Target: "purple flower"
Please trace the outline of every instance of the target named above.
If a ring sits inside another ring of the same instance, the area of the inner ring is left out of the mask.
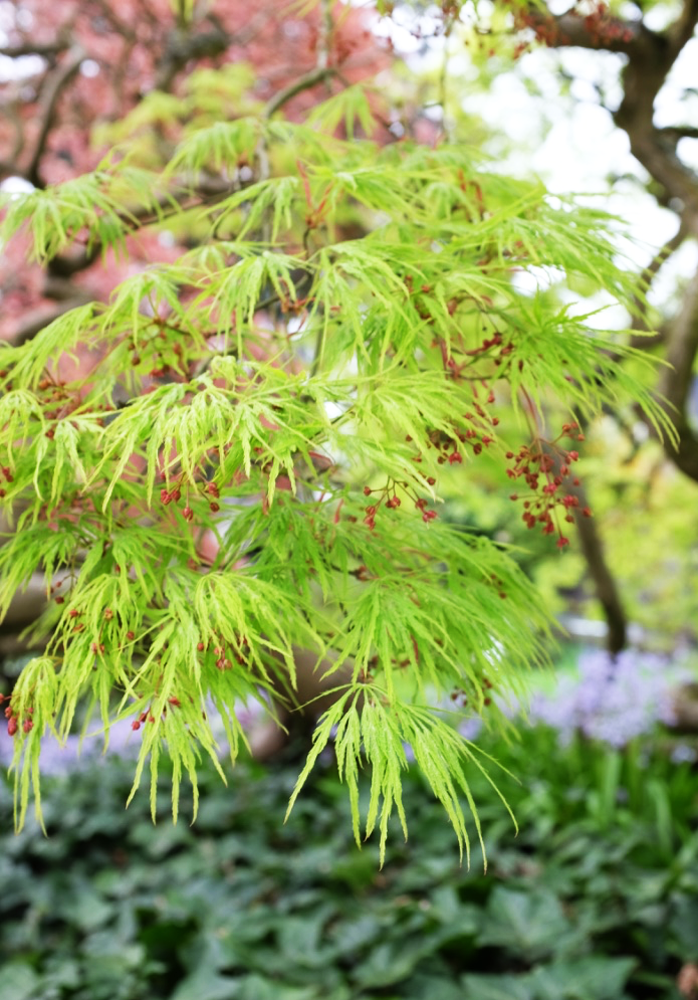
[[[576,731],[615,747],[622,747],[635,737],[651,732],[657,723],[672,724],[674,720],[672,693],[676,686],[690,678],[690,672],[679,664],[661,657],[636,651],[625,651],[613,659],[607,652],[597,650],[583,653],[578,660],[578,676],[561,676],[553,693],[533,692],[527,713],[515,701],[507,704],[498,699],[499,708],[510,718],[524,713],[533,724],[540,723],[557,730],[560,745],[568,745]],[[459,730],[466,739],[475,739],[479,733],[480,719],[471,716],[460,725]]]

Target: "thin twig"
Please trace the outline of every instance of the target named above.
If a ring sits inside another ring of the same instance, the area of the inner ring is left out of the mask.
[[[300,93],[336,75],[336,71],[331,67],[316,67],[275,95],[266,105],[262,113],[263,118],[268,119],[278,110]]]
[[[3,56],[14,59],[34,55],[44,57],[57,55],[69,48],[69,43],[66,41],[58,41],[56,42],[43,44],[39,43],[27,42],[13,46],[8,46],[0,48],[0,56]]]

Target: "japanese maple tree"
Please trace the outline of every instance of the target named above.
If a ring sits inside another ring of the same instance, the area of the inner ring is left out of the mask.
[[[112,146],[95,164],[80,142],[68,177],[61,151],[74,134],[67,120],[24,174],[34,187],[5,195],[2,239],[25,249],[43,277],[70,279],[85,299],[27,334],[8,338],[0,357],[0,494],[11,531],[0,551],[0,613],[35,573],[44,574],[52,600],[33,631],[46,648],[25,666],[7,703],[8,729],[14,735],[18,825],[24,821],[32,785],[39,803],[38,762],[43,734],[66,738],[85,699],[106,735],[115,719],[128,718],[142,745],[133,790],[149,767],[153,806],[160,758],[170,757],[175,819],[183,775],[192,782],[196,812],[196,766],[204,752],[225,775],[208,717],[212,706],[223,721],[233,763],[246,739],[235,705],[282,690],[294,700],[296,649],[312,649],[336,699],[320,717],[291,805],[317,758],[331,740],[352,801],[356,839],[360,840],[359,772],[369,764],[371,792],[364,833],[379,827],[383,848],[393,809],[407,831],[400,790],[407,745],[451,820],[462,850],[470,851],[464,801],[480,834],[468,773],[491,765],[458,731],[442,703],[450,695],[505,731],[499,698],[524,690],[526,668],[542,660],[549,615],[506,548],[449,523],[439,512],[444,491],[467,488],[469,471],[482,454],[494,455],[512,482],[512,514],[564,550],[574,518],[587,516],[574,494],[580,418],[625,395],[639,400],[658,427],[668,428],[664,412],[619,358],[635,352],[618,332],[601,333],[548,294],[522,291],[521,273],[539,280],[548,268],[593,279],[633,310],[642,291],[618,257],[605,214],[546,194],[541,184],[505,178],[472,147],[429,126],[433,142],[420,142],[391,101],[386,52],[368,35],[364,14],[328,2],[294,12],[269,5],[254,32],[242,5],[164,7],[140,22],[137,4],[114,13],[103,4],[79,4],[63,32],[84,63],[83,24],[120,48],[99,88],[122,100],[94,127],[95,142]],[[538,415],[543,400],[553,399],[569,412],[553,435],[543,433]],[[519,420],[511,437],[502,436],[499,412],[511,407]],[[141,31],[168,39],[158,61]],[[277,48],[304,37],[305,60]],[[191,60],[202,53],[217,64],[192,70]],[[219,47],[200,40],[220,32]],[[382,69],[380,86],[365,73]]]

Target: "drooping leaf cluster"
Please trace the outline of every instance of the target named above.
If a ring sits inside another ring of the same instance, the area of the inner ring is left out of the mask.
[[[627,351],[620,336],[590,331],[583,317],[551,305],[551,297],[523,291],[518,275],[556,273],[590,278],[629,305],[639,292],[617,257],[604,214],[549,198],[540,185],[503,178],[467,146],[373,142],[370,100],[356,86],[320,105],[301,125],[263,115],[210,123],[190,117],[168,163],[142,165],[135,151],[113,156],[89,176],[6,200],[2,239],[26,229],[37,260],[81,249],[124,252],[134,229],[190,233],[190,247],[176,262],[139,271],[116,288],[110,300],[69,311],[23,346],[5,346],[0,356],[2,504],[10,528],[0,552],[0,614],[37,572],[47,580],[48,607],[34,632],[46,650],[24,669],[13,694],[18,825],[24,820],[33,781],[37,800],[40,739],[48,731],[65,738],[86,698],[96,714],[87,731],[129,717],[142,744],[134,789],[148,765],[154,790],[161,753],[174,760],[174,816],[184,773],[195,787],[200,753],[219,759],[208,717],[213,708],[223,720],[233,762],[245,740],[234,706],[270,692],[294,704],[295,649],[313,649],[339,696],[321,720],[301,785],[318,753],[333,737],[341,774],[348,783],[359,838],[358,773],[366,763],[372,772],[367,834],[378,822],[384,846],[391,809],[401,812],[400,783],[408,743],[465,847],[469,842],[461,801],[474,811],[467,771],[482,764],[437,706],[455,690],[497,725],[505,725],[490,695],[521,690],[524,667],[540,661],[548,617],[524,576],[501,547],[448,525],[438,516],[441,484],[467,491],[469,469],[484,449],[499,456],[537,435],[536,406],[554,397],[575,413],[593,412],[612,397],[633,395],[662,423],[662,410],[613,358]],[[512,403],[522,417],[519,442],[499,440],[497,406]],[[551,467],[540,478],[564,493],[565,473]],[[177,115],[177,108],[152,101],[155,116]]]

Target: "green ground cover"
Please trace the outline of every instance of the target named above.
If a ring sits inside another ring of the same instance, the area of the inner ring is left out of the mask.
[[[297,771],[297,762],[267,771],[249,764],[238,767],[227,790],[207,771],[197,825],[168,822],[165,787],[161,822],[152,827],[145,793],[123,811],[132,765],[114,759],[50,781],[46,796],[48,839],[33,826],[13,836],[9,789],[3,795],[0,857],[0,1000],[495,1000],[612,1000],[679,996],[673,982],[683,963],[698,960],[698,852],[695,765],[671,762],[671,746],[643,740],[621,752],[577,740],[561,751],[554,733],[539,726],[499,755],[504,764],[527,777],[525,787],[507,779],[501,784],[520,821],[518,838],[501,803],[484,782],[476,784],[490,862],[486,876],[476,850],[470,872],[459,866],[455,837],[417,773],[405,783],[411,822],[409,842],[391,836],[385,867],[380,871],[376,844],[357,850],[352,841],[346,798],[328,762],[300,799],[286,827],[281,822]]]

